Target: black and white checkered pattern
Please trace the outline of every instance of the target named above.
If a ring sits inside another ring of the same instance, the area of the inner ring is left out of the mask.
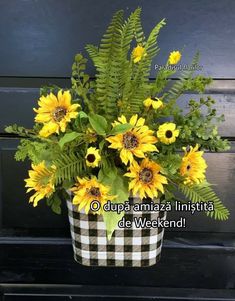
[[[137,212],[131,211],[125,213],[125,220],[132,220],[132,228],[117,228],[113,234],[111,240],[108,240],[106,236],[105,224],[101,215],[87,214],[77,211],[77,206],[73,206],[71,201],[67,201],[71,233],[75,260],[81,264],[88,266],[114,266],[137,267],[147,267],[155,264],[160,258],[164,229],[162,228],[136,228],[135,223],[133,222],[134,217],[138,217],[147,218],[147,220],[153,220],[159,218],[166,219],[166,213],[153,211],[151,212]]]

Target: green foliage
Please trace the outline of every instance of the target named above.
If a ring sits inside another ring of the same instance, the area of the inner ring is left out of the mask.
[[[65,154],[67,153],[62,153],[58,156],[56,158],[53,162],[57,168],[56,169],[55,181],[56,185],[61,184],[64,180],[68,180],[69,181],[76,178],[77,175],[82,176],[86,170],[86,166],[84,161],[84,157],[80,154],[70,152],[72,153]]]
[[[115,135],[118,134],[123,133],[131,129],[132,128],[134,127],[130,124],[128,123],[126,124],[119,124],[113,127],[113,128],[109,134],[111,135]]]
[[[60,139],[58,143],[61,149],[63,149],[63,148],[65,144],[70,142],[74,140],[79,138],[80,143],[82,140],[83,142],[82,137],[84,137],[84,134],[76,132],[70,132],[68,133],[67,133]]]
[[[96,114],[89,114],[88,119],[89,117],[89,121],[92,127],[96,132],[97,134],[101,135],[105,135],[107,131],[108,124],[106,120],[103,116]]]
[[[72,79],[71,77],[72,88],[78,97],[82,99],[84,103],[83,104],[92,112],[94,111],[95,107],[94,108],[94,103],[89,101],[89,91],[91,87],[91,85],[89,79],[90,79],[89,75],[84,72],[86,68],[87,59],[82,56],[80,53],[75,56],[75,60],[72,66]]]
[[[191,99],[188,104],[188,113],[184,114],[176,114],[173,119],[180,129],[180,141],[176,144],[183,143],[184,145],[191,144],[195,145],[196,143],[200,144],[203,148],[208,149],[214,151],[219,151],[228,150],[230,146],[227,140],[222,139],[218,133],[218,123],[224,120],[224,115],[218,116],[214,107],[215,100],[208,96],[207,99],[202,98],[198,101]]]
[[[195,203],[200,202],[206,202],[210,201],[214,203],[214,211],[206,212],[208,216],[220,220],[227,220],[229,216],[229,212],[228,210],[222,203],[218,197],[214,192],[210,186],[210,185],[204,183],[204,184],[195,185],[191,186],[180,184],[178,186],[179,190],[191,201]]]
[[[20,126],[16,125],[18,124],[13,124],[13,125],[5,127],[5,132],[10,134],[14,134],[19,136],[22,137],[30,137],[34,134],[32,130],[26,129],[24,127]]]
[[[51,206],[52,211],[57,214],[61,214],[61,200],[58,194],[59,193],[54,193],[52,196],[47,199],[47,204],[50,208]]]
[[[129,95],[123,100],[128,104],[123,106],[122,113],[126,116],[130,116],[136,113],[139,113],[141,108],[143,107],[143,100],[150,95],[151,91],[151,85],[149,82],[150,73],[151,69],[151,63],[154,56],[158,53],[159,49],[157,45],[157,39],[160,29],[166,24],[164,19],[158,23],[151,32],[146,42],[145,46],[145,50],[146,54],[139,63],[133,66],[133,71],[131,83],[131,87]]]
[[[199,61],[199,52],[197,52],[194,57],[191,64],[190,68],[189,68],[186,70],[182,71],[179,80],[176,81],[166,94],[165,98],[164,99],[171,107],[175,104],[176,100],[180,97],[178,96],[182,95],[184,91],[185,93],[185,89],[189,83],[192,79],[192,76],[194,72],[194,66],[197,66]]]
[[[182,178],[179,171],[182,161],[182,156],[179,152],[183,147],[199,145],[202,150],[219,151],[229,149],[229,144],[227,140],[222,139],[218,133],[218,123],[224,121],[224,115],[218,116],[214,107],[215,101],[211,98],[189,99],[187,103],[187,111],[181,109],[177,102],[185,92],[196,93],[204,93],[206,86],[211,83],[211,79],[201,75],[193,76],[199,61],[199,52],[195,55],[189,68],[181,73],[179,80],[170,79],[177,69],[175,65],[170,67],[169,61],[157,71],[156,80],[150,80],[151,75],[152,61],[159,51],[157,39],[160,31],[165,25],[164,19],[157,24],[146,39],[143,31],[140,15],[142,10],[138,7],[125,21],[123,17],[123,11],[118,11],[113,17],[111,22],[101,40],[99,47],[89,44],[86,49],[96,69],[95,78],[90,78],[86,71],[87,59],[80,53],[76,55],[72,66],[71,89],[72,102],[81,104],[76,117],[67,122],[65,133],[60,130],[45,138],[41,137],[39,133],[44,124],[36,123],[32,130],[15,125],[7,127],[6,132],[12,135],[17,135],[21,140],[15,156],[16,160],[23,160],[27,158],[35,164],[45,161],[48,167],[54,164],[56,166],[55,183],[56,192],[46,201],[55,213],[60,213],[61,199],[67,198],[63,191],[74,185],[77,177],[86,177],[97,176],[101,183],[110,187],[110,193],[118,197],[112,202],[123,203],[128,199],[128,178],[124,176],[129,166],[124,165],[120,157],[120,150],[110,149],[110,144],[105,138],[110,135],[119,135],[120,143],[124,142],[121,134],[131,130],[138,132],[141,137],[147,138],[148,132],[155,136],[160,126],[166,121],[174,122],[179,131],[179,135],[173,144],[164,144],[159,138],[156,144],[159,152],[144,152],[146,157],[156,162],[162,167],[161,172],[168,180],[168,184],[164,186],[164,194],[158,195],[166,200],[176,199],[176,186],[189,199],[194,202],[205,201],[213,201],[215,206],[215,212],[206,214],[217,219],[226,220],[229,214],[208,184],[188,186],[182,184]],[[111,123],[123,114],[128,120],[133,114],[146,119],[142,134],[138,128],[127,123],[115,125]],[[111,212],[104,212],[104,219],[107,229],[107,233],[109,240],[122,215]],[[98,150],[102,160],[95,168],[87,167],[86,160],[87,149],[92,146]],[[145,107],[143,101],[149,97],[161,98],[163,105],[159,108]],[[39,94],[45,96],[49,93],[57,94],[60,88],[56,85],[42,87]],[[143,54],[138,62],[134,61],[133,49],[138,46],[142,48]],[[64,116],[65,120],[55,120],[54,112],[51,112],[51,122],[66,122],[68,116]],[[142,159],[134,155],[136,161],[140,163]]]
[[[103,183],[111,188],[110,191],[111,194],[116,196],[116,198],[111,202],[116,203],[123,203],[128,200],[129,195],[128,186],[126,179],[123,176],[119,169],[118,169],[114,166],[116,165],[110,164],[111,163],[106,161],[102,166],[101,170],[100,168],[98,179]],[[119,214],[115,212],[104,212],[103,215],[104,221],[106,225],[107,235],[108,239],[111,239],[113,233],[116,228],[118,223],[122,218],[124,213],[123,212]]]
[[[15,154],[15,159],[18,161],[23,161],[27,158],[33,162],[35,164],[37,164],[43,161],[44,161],[49,164],[51,163],[58,150],[57,146],[53,144],[44,143],[40,141],[35,141],[28,139],[21,139],[17,150]]]

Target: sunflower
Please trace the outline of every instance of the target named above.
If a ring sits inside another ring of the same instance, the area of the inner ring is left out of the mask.
[[[149,197],[151,198],[158,197],[158,191],[164,194],[164,189],[163,184],[168,184],[166,177],[160,174],[161,166],[154,162],[146,158],[139,164],[135,160],[129,168],[130,172],[129,172],[124,175],[133,178],[129,184],[129,190],[131,190],[134,195],[139,194],[140,198]]]
[[[148,126],[144,125],[146,119],[142,118],[138,118],[138,114],[131,116],[129,123],[134,127],[131,129],[124,133],[119,134],[106,138],[107,141],[110,142],[109,148],[117,149],[120,150],[120,157],[123,163],[127,165],[129,161],[131,164],[135,156],[139,158],[144,158],[146,152],[151,152],[158,151],[155,145],[152,145],[157,142],[157,138],[153,135],[153,131],[149,130]],[[120,124],[124,124],[128,123],[125,116],[122,115],[118,120],[113,123],[113,126]]]
[[[103,206],[108,200],[112,200],[116,197],[114,196],[109,195],[109,192],[110,188],[104,185],[99,182],[98,181],[96,177],[94,177],[90,179],[77,177],[77,182],[74,187],[70,189],[74,194],[73,200],[72,202],[74,205],[78,205],[78,210],[80,211],[84,208],[87,215],[90,210],[90,208],[92,201],[98,201],[100,204],[100,209],[96,211],[93,211],[94,214],[101,214],[103,210]]]
[[[177,137],[179,136],[179,131],[180,130],[176,129],[176,125],[173,123],[168,122],[159,126],[157,133],[157,136],[162,143],[166,144],[170,144],[175,142]]]
[[[87,150],[87,152],[85,157],[86,161],[86,165],[93,168],[98,167],[99,163],[101,159],[101,157],[99,153],[99,150],[94,147],[89,147]]]
[[[76,118],[78,114],[77,109],[81,106],[78,104],[71,104],[71,95],[69,91],[64,91],[60,90],[56,96],[52,93],[46,96],[41,96],[38,102],[39,108],[34,110],[37,114],[35,118],[35,122],[44,124],[39,134],[39,135],[43,137],[47,137],[54,133],[59,134],[59,131],[64,132],[68,123],[74,118]]]
[[[163,103],[159,98],[155,98],[149,97],[148,98],[143,101],[145,102],[143,102],[145,107],[149,108],[151,107],[156,110],[162,107],[163,107]]]
[[[138,63],[145,55],[146,57],[145,49],[140,45],[138,45],[138,46],[134,48],[132,52],[132,56],[134,61],[134,63]]]
[[[168,60],[169,64],[174,65],[178,63],[180,61],[181,57],[181,53],[178,51],[174,51],[170,53],[169,58]]]
[[[183,149],[185,152],[184,158],[183,156],[182,161],[180,168],[180,173],[185,179],[184,183],[187,184],[198,184],[202,182],[205,178],[205,173],[207,166],[205,159],[201,156],[203,156],[203,151],[198,151],[199,146],[197,143],[194,149],[191,145],[188,151],[185,147]]]
[[[49,168],[45,167],[45,163],[44,161],[36,165],[32,164],[32,170],[29,170],[29,178],[24,180],[26,183],[25,187],[28,187],[27,192],[29,192],[33,190],[37,191],[30,197],[29,202],[32,202],[34,207],[36,207],[38,203],[38,201],[46,197],[47,198],[51,196],[51,195],[55,190],[54,181],[54,177],[56,168],[54,165]]]

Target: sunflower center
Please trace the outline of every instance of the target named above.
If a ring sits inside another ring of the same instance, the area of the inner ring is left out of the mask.
[[[187,165],[186,169],[189,170],[191,169],[191,166],[189,165]]]
[[[60,107],[60,106],[56,108],[53,113],[53,117],[55,121],[59,122],[63,119],[67,112],[65,108],[64,107]]]
[[[138,144],[138,140],[137,138],[133,133],[129,132],[123,135],[123,144],[126,149],[133,149],[137,147],[139,143]]]
[[[94,162],[96,158],[94,154],[89,154],[86,158],[89,163],[93,163]]]
[[[171,130],[167,130],[165,134],[166,138],[170,138],[174,135],[173,134]]]
[[[142,182],[146,183],[150,183],[152,181],[153,177],[153,173],[151,169],[145,168],[139,173],[139,178]]]
[[[98,197],[102,194],[100,194],[100,189],[97,187],[91,187],[89,191],[90,195],[97,197]]]

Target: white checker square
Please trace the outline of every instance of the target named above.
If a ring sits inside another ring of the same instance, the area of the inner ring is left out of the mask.
[[[115,245],[124,245],[124,237],[115,237]]]
[[[100,245],[106,245],[107,244],[107,240],[106,237],[99,237],[98,235],[97,240],[97,244]]]
[[[88,221],[80,220],[80,228],[85,229],[89,229],[89,222]]]
[[[141,252],[133,252],[132,255],[132,260],[141,260]]]
[[[105,252],[98,252],[97,254],[99,255],[97,256],[99,260],[100,258],[102,261],[102,259],[106,260],[107,258],[107,253]]]
[[[133,245],[138,245],[138,246],[142,244],[141,237],[133,237],[132,240]]]
[[[88,236],[80,235],[80,242],[85,244],[89,244],[89,237]]]
[[[115,252],[115,260],[124,260],[124,253],[122,252]]]

